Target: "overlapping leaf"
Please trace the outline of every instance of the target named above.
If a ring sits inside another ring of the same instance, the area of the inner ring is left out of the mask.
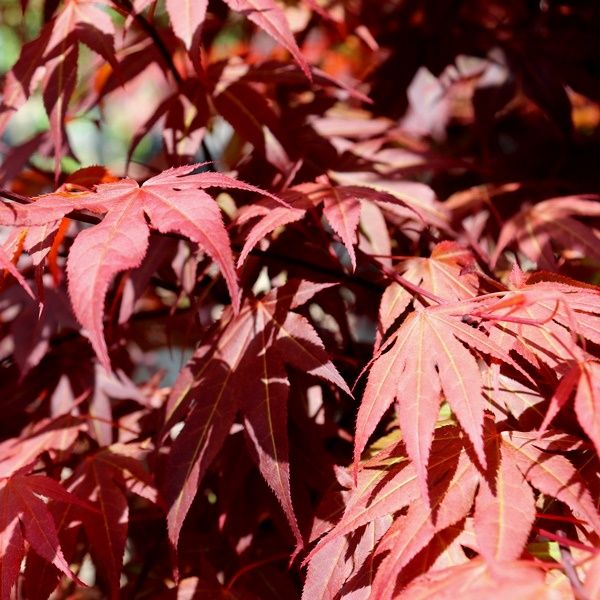
[[[295,41],[283,9],[273,0],[225,0],[228,6],[233,10],[243,14],[265,32],[289,51],[298,65],[309,79],[311,78],[309,68],[307,63]]]
[[[391,444],[374,457],[360,464],[357,485],[343,499],[344,513],[332,529],[322,537],[308,557],[309,569],[305,592],[315,598],[335,597],[333,586],[346,590],[344,583],[351,578],[346,565],[358,550],[355,537],[368,523],[372,524],[385,517],[393,517],[393,522],[374,545],[373,578],[364,591],[370,599],[387,600],[395,596],[398,577],[413,560],[420,564],[422,551],[434,558],[447,549],[450,542],[441,543],[436,538],[453,527],[455,536],[464,532],[463,542],[480,554],[490,566],[490,572],[500,574],[515,560],[520,558],[527,544],[535,517],[535,496],[532,487],[565,503],[582,525],[596,532],[600,517],[583,479],[571,462],[561,454],[577,448],[577,439],[551,432],[540,439],[535,432],[497,434],[489,417],[485,426],[485,439],[488,467],[484,472],[472,462],[470,445],[457,426],[444,426],[436,429],[427,470],[430,504],[418,498],[419,488],[414,466],[404,458],[404,443]],[[473,510],[474,532],[468,533],[466,525]],[[339,598],[353,598],[351,585]],[[415,574],[406,570],[406,576],[399,581],[409,581]],[[503,575],[498,583],[511,578],[509,570],[505,579]],[[425,569],[430,569],[431,562],[426,562]]]
[[[91,342],[103,366],[110,370],[110,362],[103,334],[103,312],[104,300],[111,281],[119,272],[139,266],[146,252],[150,230],[144,215],[157,230],[164,233],[175,232],[196,243],[214,259],[223,272],[235,308],[239,307],[239,290],[229,241],[218,207],[214,201],[202,188],[215,187],[227,187],[259,192],[258,188],[216,173],[191,174],[195,165],[168,170],[146,181],[141,187],[132,179],[98,185],[95,192],[72,193],[59,192],[42,196],[30,205],[3,207],[1,219],[4,224],[24,226],[58,223],[61,218],[73,211],[82,209],[106,215],[100,223],[79,233],[70,249],[68,263],[69,289],[75,315],[88,333]]]
[[[67,450],[74,444],[83,425],[79,419],[68,415],[52,420],[42,420],[29,432],[22,433],[20,437],[7,439],[0,444],[0,477],[8,477],[28,467],[32,468],[39,457],[46,451],[56,456]]]
[[[311,589],[315,598],[327,598],[332,575],[339,584],[351,576],[344,570],[344,562],[350,559],[359,546],[352,542],[352,536],[368,523],[385,522],[387,531],[376,545],[374,557],[392,551],[383,562],[373,561],[380,566],[375,570],[372,593],[381,594],[373,597],[386,597],[388,584],[393,589],[398,574],[417,552],[428,544],[438,530],[462,519],[471,507],[479,476],[477,470],[467,455],[460,431],[457,427],[443,427],[438,430],[433,445],[428,469],[429,479],[437,483],[431,493],[433,509],[420,499],[418,481],[416,470],[404,455],[404,444],[399,443],[360,465],[357,485],[351,491],[345,503],[345,510],[338,522],[318,543],[308,557]],[[329,573],[312,571],[322,565],[323,555],[336,562],[331,564]],[[395,514],[409,506],[408,514],[396,519],[390,528],[390,521],[380,521]],[[353,588],[348,586],[349,598]]]
[[[552,398],[540,429],[543,432],[559,411],[567,402],[575,389],[575,411],[581,426],[595,446],[597,452],[600,456],[600,363],[589,360],[575,363],[562,378],[558,385]]]
[[[358,416],[355,443],[355,464],[357,464],[371,434],[387,409],[397,398],[398,414],[408,453],[418,472],[424,498],[427,498],[426,469],[434,427],[438,416],[442,394],[467,434],[482,465],[485,461],[482,438],[482,429],[485,401],[482,392],[483,381],[481,371],[474,354],[468,348],[493,358],[509,363],[513,362],[506,352],[483,333],[463,322],[461,314],[464,309],[460,304],[419,309],[409,315],[386,343],[371,368]]]
[[[473,559],[466,564],[428,573],[422,576],[401,592],[403,598],[410,600],[426,600],[433,597],[444,598],[459,597],[466,600],[477,600],[483,597],[493,597],[499,600],[511,600],[518,598],[534,600],[557,600],[564,596],[546,582],[544,572],[529,562],[513,561],[504,565],[505,572],[502,577],[480,559]]]
[[[0,552],[2,558],[0,562],[0,597],[4,600],[10,600],[12,589],[16,581],[25,552],[25,542],[29,543],[37,554],[73,580],[81,583],[72,571],[64,557],[58,537],[56,524],[47,506],[42,497],[77,505],[83,508],[83,512],[91,512],[91,506],[69,493],[57,481],[41,475],[35,476],[16,474],[4,481],[0,491]]]
[[[503,445],[510,458],[527,480],[540,491],[565,503],[572,511],[574,516],[584,522],[596,532],[600,531],[600,517],[593,498],[582,476],[572,463],[562,454],[577,447],[580,442],[565,435],[549,433],[540,439],[535,432],[514,432],[502,433]]]
[[[69,488],[70,492],[79,498],[89,499],[100,510],[100,515],[92,513],[86,514],[80,511],[78,515],[81,519],[88,538],[91,554],[102,579],[107,582],[113,598],[119,597],[120,579],[129,523],[128,493],[134,493],[156,504],[158,499],[152,476],[143,466],[144,450],[135,445],[114,444],[106,447],[82,462],[71,478]]]
[[[248,446],[264,478],[279,500],[299,545],[302,541],[291,500],[287,433],[287,401],[289,386],[286,370],[288,365],[320,378],[350,393],[344,381],[330,361],[317,334],[307,320],[292,310],[308,301],[315,294],[330,285],[290,282],[286,286],[274,290],[260,300],[248,300],[237,316],[230,314],[213,342],[201,347],[175,384],[169,403],[168,418],[172,421],[182,409],[182,402],[192,403],[192,409],[170,451],[166,495],[169,505],[168,523],[171,540],[176,544],[185,518],[204,473],[221,447],[238,411],[242,414]]]
[[[184,43],[189,50],[197,31],[204,21],[208,4],[208,0],[167,0],[166,7],[174,32]]]
[[[115,29],[109,14],[98,5],[110,6],[106,1],[90,2],[83,0],[68,0],[52,20],[45,25],[38,37],[25,45],[15,65],[8,74],[3,88],[2,103],[0,107],[0,134],[4,132],[12,116],[28,99],[37,83],[36,70],[46,64],[47,73],[43,83],[43,92],[44,104],[50,120],[50,132],[55,152],[55,174],[58,175],[64,139],[64,125],[68,104],[73,94],[77,72],[78,52],[78,43],[84,43],[116,68],[114,41]]]
[[[596,343],[600,340],[600,312],[597,304],[600,297],[600,291],[595,286],[581,286],[563,279],[550,277],[546,280],[535,280],[519,283],[513,291],[481,298],[481,304],[471,309],[471,314],[496,324],[490,331],[490,338],[503,348],[514,349],[527,360],[536,366],[542,363],[553,369],[564,367],[568,362],[585,355],[583,338]],[[513,279],[520,278],[518,274],[513,273]]]
[[[322,206],[324,216],[330,226],[340,238],[348,252],[353,269],[356,269],[356,259],[355,246],[357,242],[357,234],[363,206],[373,203],[387,210],[402,210],[415,221],[421,219],[417,210],[413,211],[410,203],[386,191],[377,191],[365,186],[351,185],[334,185],[325,178],[315,183],[299,184],[283,195],[289,206],[278,206],[268,199],[253,205],[243,212],[238,219],[238,224],[244,224],[258,217],[258,221],[251,226],[239,259],[241,265],[255,244],[279,227],[301,219],[311,206]]]
[[[573,197],[557,198],[541,202],[531,207],[525,207],[514,217],[505,224],[501,232],[492,261],[495,264],[502,253],[509,245],[515,244],[527,258],[536,263],[540,268],[556,269],[555,251],[566,250],[579,252],[583,256],[600,261],[600,240],[598,231],[578,221],[573,217],[600,217],[600,206],[597,198],[574,196]]]
[[[479,478],[477,471],[465,453],[461,453],[451,476],[441,482],[439,490],[434,488],[431,492],[432,504],[431,509],[425,502],[416,502],[410,506],[406,515],[397,519],[383,537],[377,548],[377,554],[386,554],[379,566],[372,586],[371,597],[380,600],[389,600],[393,599],[398,574],[410,561],[415,555],[431,541],[436,533],[462,520],[470,511]]]
[[[474,524],[480,554],[490,563],[519,559],[528,538],[535,516],[535,500],[532,489],[524,483],[524,476],[513,456],[501,443],[500,438],[496,437],[491,440],[494,457],[495,472],[490,481],[482,478],[477,495]]]
[[[434,247],[429,258],[415,257],[402,260],[395,269],[407,280],[411,283],[422,288],[436,297],[450,302],[476,297],[479,288],[477,275],[469,269],[474,268],[475,260],[472,254],[465,248],[454,242],[442,242]],[[380,304],[379,317],[379,335],[384,334],[402,314],[412,301],[421,305],[419,298],[415,297],[400,284],[393,281],[385,290]]]

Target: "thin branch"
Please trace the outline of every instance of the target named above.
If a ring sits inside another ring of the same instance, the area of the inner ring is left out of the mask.
[[[173,61],[171,53],[153,25],[142,15],[136,12],[130,0],[113,0],[115,5],[119,5],[137,22],[140,27],[152,40],[159,52],[169,70],[172,74],[177,84],[181,84],[183,80]]]
[[[570,583],[576,600],[592,600],[586,592],[576,570],[574,561],[569,547],[559,542],[559,549],[561,560],[566,576]],[[565,533],[559,530],[556,532],[562,538],[566,537]]]

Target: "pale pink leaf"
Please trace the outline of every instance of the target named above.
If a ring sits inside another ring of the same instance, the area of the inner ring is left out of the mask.
[[[166,0],[166,7],[174,32],[184,43],[188,50],[191,48],[193,38],[204,21],[208,4],[208,0]]]
[[[101,363],[110,372],[110,361],[103,333],[104,300],[110,283],[117,273],[139,266],[146,252],[149,232],[145,222],[138,194],[132,194],[108,214],[101,223],[80,233],[71,247],[67,264],[69,283],[69,289],[75,315],[86,330]]]
[[[492,486],[486,479],[482,478],[477,496],[474,520],[474,525],[480,553],[490,562],[505,561],[519,558],[526,544],[535,516],[535,499],[532,491],[514,462],[510,453],[501,447],[498,466]]]

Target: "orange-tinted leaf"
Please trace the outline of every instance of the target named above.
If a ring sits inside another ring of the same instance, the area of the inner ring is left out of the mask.
[[[546,585],[544,572],[529,562],[509,562],[503,565],[501,573],[494,571],[480,559],[473,559],[466,564],[426,574],[417,579],[400,593],[403,600],[427,600],[431,598],[452,598],[459,597],[463,600],[479,600],[485,597],[504,600],[559,600],[564,596],[551,585]]]
[[[107,167],[99,165],[84,167],[77,170],[70,174],[65,180],[65,186],[81,187],[91,189],[97,185],[107,183],[117,182],[119,178],[112,174]]]
[[[436,533],[463,519],[470,510],[479,478],[477,471],[467,456],[466,452],[462,452],[453,472],[447,476],[448,480],[442,479],[438,489],[435,485],[431,492],[431,508],[424,502],[413,503],[405,516],[398,518],[383,537],[377,548],[377,554],[383,554],[388,552],[377,570],[370,597],[379,600],[391,600],[394,596],[394,591],[398,574],[422,548],[428,544]]]
[[[480,554],[491,563],[512,560],[519,558],[524,548],[535,517],[535,499],[532,491],[510,453],[499,443],[499,438],[494,438],[494,450],[499,460],[496,472],[491,481],[482,478],[477,496],[474,523]]]
[[[600,518],[594,501],[581,475],[571,462],[559,453],[573,448],[573,441],[566,436],[553,435],[549,432],[540,439],[535,432],[506,432],[502,434],[503,444],[512,461],[518,468],[529,482],[543,493],[556,498],[568,505],[576,518],[588,523],[596,532],[600,531]]]
[[[426,468],[433,431],[439,410],[441,391],[470,439],[480,461],[484,465],[482,434],[483,414],[485,402],[482,392],[482,374],[475,358],[465,345],[494,358],[512,363],[506,352],[483,333],[470,327],[459,318],[461,311],[460,304],[414,311],[406,318],[401,327],[388,341],[371,368],[358,416],[354,458],[356,464],[372,432],[388,407],[397,399],[399,418],[408,452],[417,467],[424,495],[426,491]]]

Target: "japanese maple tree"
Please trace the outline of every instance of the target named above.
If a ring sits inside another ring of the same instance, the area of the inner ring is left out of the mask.
[[[377,600],[431,598],[600,599],[600,133],[600,7],[597,2],[468,0],[2,0],[0,4],[0,505],[0,600],[82,598]]]

